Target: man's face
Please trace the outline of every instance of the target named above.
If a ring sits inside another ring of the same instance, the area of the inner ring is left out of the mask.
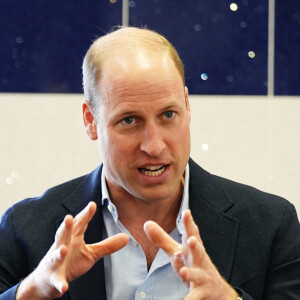
[[[190,150],[190,110],[187,95],[178,71],[175,67],[173,61],[166,55],[141,55],[133,61],[123,57],[118,60],[109,60],[105,63],[101,80],[101,93],[103,100],[98,111],[97,133],[104,166],[104,170],[110,194],[122,197],[133,197],[147,201],[158,201],[174,197],[180,190],[182,176],[189,158]]]

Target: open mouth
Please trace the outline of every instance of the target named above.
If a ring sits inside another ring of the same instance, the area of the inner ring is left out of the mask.
[[[139,168],[139,171],[144,174],[148,176],[156,177],[157,176],[161,175],[165,170],[167,166],[168,165],[158,165],[156,166],[147,166],[143,168]]]

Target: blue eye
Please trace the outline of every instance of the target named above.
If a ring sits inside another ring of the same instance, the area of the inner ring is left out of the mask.
[[[134,118],[132,117],[127,117],[123,119],[123,122],[127,125],[129,125],[133,123],[134,122]]]
[[[164,113],[165,118],[170,119],[172,119],[174,115],[174,112],[173,111],[169,111]]]

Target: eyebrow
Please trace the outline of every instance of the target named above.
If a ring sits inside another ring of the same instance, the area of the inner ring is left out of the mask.
[[[130,110],[132,111],[124,111],[120,113],[118,113],[118,116],[122,117],[127,116],[134,115],[138,113],[138,111]]]
[[[162,109],[163,110],[170,109],[171,108],[178,107],[180,106],[176,103],[171,103],[169,104]]]
[[[121,112],[116,114],[119,117],[123,118],[123,117],[135,115],[141,113],[137,110],[128,110],[124,109],[124,111],[122,108]],[[179,107],[178,103],[172,102],[168,104],[167,105],[160,109],[159,110],[160,112],[174,108]]]

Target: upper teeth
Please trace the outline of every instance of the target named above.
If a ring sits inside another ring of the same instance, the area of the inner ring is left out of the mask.
[[[156,166],[147,166],[141,169],[141,172],[146,175],[149,176],[155,177],[161,175],[165,170],[165,165],[160,165]]]
[[[150,170],[152,171],[157,170],[163,167],[163,165],[160,165],[156,166],[146,166],[145,169]]]

